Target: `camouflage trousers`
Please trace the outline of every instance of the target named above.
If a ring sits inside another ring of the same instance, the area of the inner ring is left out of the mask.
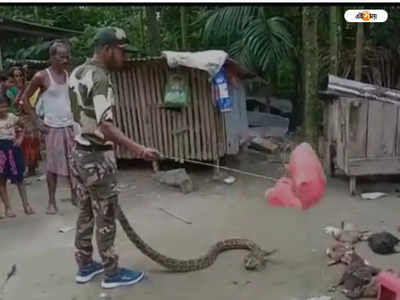
[[[83,150],[80,148],[74,147],[71,154],[70,161],[71,172],[77,183],[76,188],[79,200],[79,207],[80,211],[77,223],[75,242],[76,251],[75,256],[77,262],[80,267],[85,265],[92,261],[93,248],[92,243],[93,231],[96,224],[96,240],[99,253],[103,261],[106,275],[111,275],[116,271],[118,264],[118,256],[115,252],[114,247],[114,243],[116,235],[116,218],[114,206],[118,200],[116,173],[117,168],[113,151],[101,151]]]

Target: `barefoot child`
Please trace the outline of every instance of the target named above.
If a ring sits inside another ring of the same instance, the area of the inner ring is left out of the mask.
[[[33,210],[29,204],[23,178],[25,167],[20,147],[23,137],[23,132],[16,140],[16,132],[20,125],[19,119],[13,114],[8,112],[8,104],[5,98],[0,95],[0,198],[2,201],[5,208],[5,216],[10,217],[16,217],[15,213],[13,212],[9,203],[7,188],[7,180],[11,180],[11,183],[16,184],[20,195],[25,213],[28,215],[34,214]],[[4,217],[4,216],[0,211],[0,219]]]

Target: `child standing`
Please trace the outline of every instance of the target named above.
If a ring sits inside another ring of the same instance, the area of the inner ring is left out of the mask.
[[[20,195],[25,213],[28,215],[34,214],[34,212],[28,201],[26,190],[23,180],[24,176],[25,166],[21,150],[19,146],[21,145],[23,138],[23,132],[16,138],[16,132],[21,126],[19,119],[13,114],[8,112],[8,104],[6,99],[0,94],[0,196],[5,208],[5,216],[10,217],[16,217],[15,213],[13,212],[9,203],[7,188],[7,180],[11,180],[11,183],[16,184]],[[4,217],[2,213],[0,213],[0,219]]]

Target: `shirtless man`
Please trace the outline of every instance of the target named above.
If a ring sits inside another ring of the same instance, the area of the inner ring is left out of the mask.
[[[55,197],[58,176],[66,176],[70,182],[72,203],[75,204],[75,191],[74,191],[68,162],[68,158],[72,150],[74,141],[73,120],[68,89],[68,74],[66,70],[69,64],[70,56],[70,50],[67,44],[59,40],[57,40],[52,43],[49,50],[51,65],[50,67],[35,74],[22,97],[25,104],[25,109],[29,111],[35,125],[45,135],[47,180],[49,197],[49,202],[47,210],[47,214],[56,214],[58,210]],[[37,115],[34,108],[31,107],[28,100],[39,87],[40,91],[39,97],[41,98],[44,112],[44,120],[42,121]]]

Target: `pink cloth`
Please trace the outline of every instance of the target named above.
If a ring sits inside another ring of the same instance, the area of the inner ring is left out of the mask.
[[[73,128],[71,125],[70,127],[58,128],[47,127],[49,131],[45,136],[46,152],[46,168],[48,172],[62,176],[70,176],[70,170],[68,161],[74,142],[74,133]]]
[[[294,193],[292,179],[284,177],[277,182],[274,188],[267,190],[266,195],[268,202],[269,206],[281,206],[286,207],[293,206],[301,210],[302,206],[300,201]]]
[[[281,178],[273,188],[267,190],[266,195],[269,205],[274,206],[293,206],[297,208],[305,210],[319,202],[323,195],[325,188],[325,178],[321,164],[316,154],[310,145],[306,143],[301,143],[291,154],[289,164],[286,166],[291,178]]]

